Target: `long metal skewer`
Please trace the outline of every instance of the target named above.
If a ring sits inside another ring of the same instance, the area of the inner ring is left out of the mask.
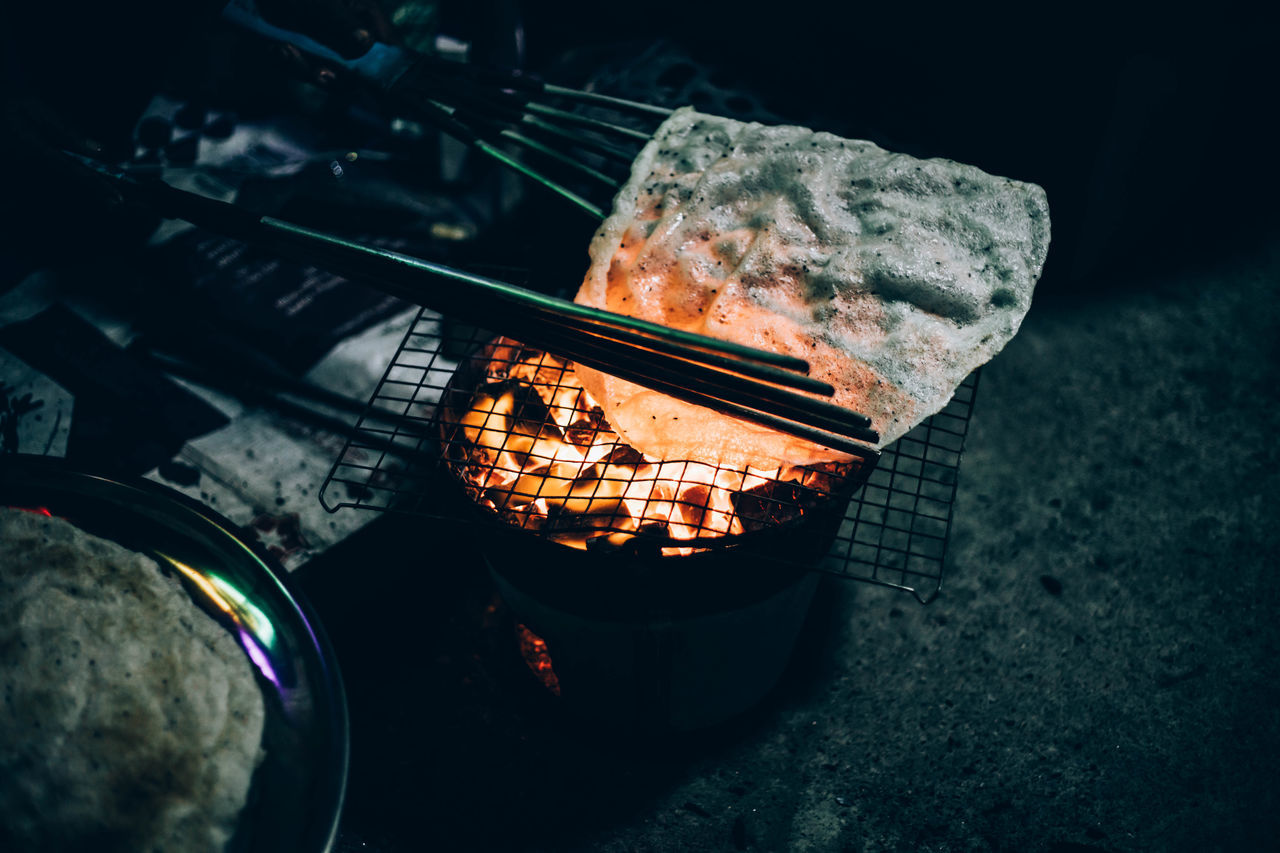
[[[140,183],[88,160],[127,191],[143,194],[164,214],[179,217],[235,237],[269,245],[286,255],[364,280],[374,279],[384,291],[474,322],[503,321],[504,331],[528,334],[530,343],[541,344],[587,365],[686,400],[849,452],[850,439],[875,443],[879,439],[865,416],[776,387],[747,381],[745,376],[831,394],[831,386],[778,367],[778,360],[794,367],[805,362],[604,312],[413,257],[360,244],[170,187],[162,183]],[[700,362],[701,352],[692,350],[674,358],[659,351],[648,338],[639,348],[609,337],[619,331],[617,323],[662,338],[667,349],[691,339],[704,349],[723,349],[719,356],[744,354],[748,359],[731,363],[737,377]],[[425,290],[422,286],[422,274],[447,277],[460,287]]]

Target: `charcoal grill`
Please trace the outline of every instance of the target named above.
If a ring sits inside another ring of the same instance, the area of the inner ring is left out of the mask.
[[[522,348],[424,309],[418,312],[370,401],[370,409],[400,415],[392,420],[367,412],[322,485],[321,502],[331,511],[347,507],[412,514],[472,527],[497,589],[517,620],[514,647],[538,649],[537,660],[525,659],[545,686],[553,685],[562,705],[592,723],[648,734],[693,730],[723,722],[756,705],[781,678],[818,585],[819,573],[906,590],[926,604],[940,588],[960,457],[977,387],[977,373],[967,378],[949,405],[878,455],[870,455],[840,477],[810,477],[734,504],[747,517],[741,534],[695,528],[694,538],[672,539],[668,532],[638,529],[616,513],[593,516],[583,523],[498,507],[464,476],[472,444],[457,423],[480,388],[504,387]],[[541,362],[535,378],[550,392],[561,390],[567,365],[554,359]],[[536,423],[523,427],[526,442],[539,431]]]
[[[495,513],[478,513],[449,467],[448,450],[456,445],[455,426],[442,419],[442,407],[456,374],[495,340],[492,332],[458,324],[427,309],[418,312],[369,402],[370,409],[400,415],[393,426],[369,412],[357,423],[357,435],[348,441],[321,488],[321,501],[330,512],[347,507],[412,514],[467,524],[506,534],[513,525]],[[941,585],[959,466],[978,383],[978,371],[967,378],[946,408],[921,424],[831,490],[828,503],[848,502],[836,519],[829,547],[817,554],[789,555],[785,549],[772,549],[767,558],[776,564],[904,590],[924,604],[934,600]],[[640,533],[629,550],[697,544],[715,552],[749,543],[750,535],[676,542],[657,535]],[[521,525],[525,540],[552,545],[551,536],[565,527]],[[612,527],[608,523],[592,528],[603,540]],[[778,504],[777,498],[766,498],[761,505]],[[558,545],[553,554],[571,550]],[[607,550],[607,540],[595,547]],[[390,453],[387,444],[402,450]]]

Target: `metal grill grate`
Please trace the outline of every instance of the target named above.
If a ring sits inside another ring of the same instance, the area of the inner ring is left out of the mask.
[[[881,460],[862,489],[852,497],[833,546],[818,568],[831,573],[911,591],[923,604],[934,599],[940,587],[963,446],[974,403],[980,371],[974,371],[962,384],[946,407],[881,452]]]
[[[655,539],[665,546],[715,545],[727,525],[737,521],[736,532],[751,531],[754,519],[782,517],[829,493],[853,494],[831,549],[816,568],[834,575],[908,590],[924,603],[934,598],[940,585],[960,458],[977,384],[977,373],[967,379],[945,410],[927,420],[882,453],[878,465],[855,465],[842,477],[833,477],[829,467],[796,470],[792,482],[773,483],[753,490],[746,504],[736,498],[731,512],[711,524],[704,492],[696,492],[701,507],[661,494],[674,521],[655,533],[653,523],[625,525],[626,511],[580,516],[537,516],[539,533],[582,548],[593,537],[624,529],[628,536]],[[501,486],[516,479],[488,456],[478,461],[474,445],[457,425],[458,414],[468,411],[473,390],[487,381],[501,381],[521,352],[498,348],[496,361],[493,335],[424,309],[418,313],[357,427],[368,440],[350,440],[321,488],[321,501],[331,511],[344,507],[397,511],[448,519],[470,518],[460,510],[461,472],[499,479],[497,493],[478,487],[472,477],[466,491],[512,524],[531,526],[518,485]],[[615,482],[602,465],[577,493],[589,500],[599,497],[597,489]],[[561,391],[559,363],[545,360],[537,379],[551,392]],[[491,426],[487,409],[480,425]],[[470,439],[485,435],[473,428]],[[652,473],[632,476],[641,481]]]

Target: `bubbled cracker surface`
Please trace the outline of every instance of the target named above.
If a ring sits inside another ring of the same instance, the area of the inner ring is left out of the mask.
[[[836,386],[835,403],[869,415],[885,446],[946,405],[963,378],[998,352],[1020,327],[1048,251],[1048,205],[1039,186],[989,175],[974,167],[940,159],[922,160],[806,128],[743,123],[685,109],[668,118],[634,163],[632,174],[591,246],[591,266],[577,296],[577,302],[736,342],[806,358],[813,375]],[[772,460],[799,464],[841,457],[838,453],[678,401],[581,367],[578,372],[614,427],[637,449],[655,456],[741,464]]]
[[[177,581],[163,575],[152,559],[86,533],[60,519],[0,507],[0,849],[41,850],[81,849],[133,851],[216,851],[224,849],[247,797],[252,773],[262,756],[263,699],[246,657],[229,634],[194,606]]]

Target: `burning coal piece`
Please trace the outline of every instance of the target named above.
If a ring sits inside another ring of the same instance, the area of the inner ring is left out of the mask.
[[[515,630],[521,656],[529,669],[542,685],[555,696],[562,695],[558,677],[554,670],[547,643],[524,624],[516,623]]]
[[[663,555],[687,554],[703,549],[709,542],[791,522],[841,492],[860,472],[860,461],[768,468],[719,466],[689,461],[663,461],[642,454],[621,441],[575,375],[572,363],[501,337],[476,356],[473,371],[459,371],[443,402],[441,422],[445,458],[471,499],[515,527],[542,532],[548,538],[576,549],[609,551],[643,540],[658,544]],[[459,378],[470,372],[473,387],[460,387]]]

